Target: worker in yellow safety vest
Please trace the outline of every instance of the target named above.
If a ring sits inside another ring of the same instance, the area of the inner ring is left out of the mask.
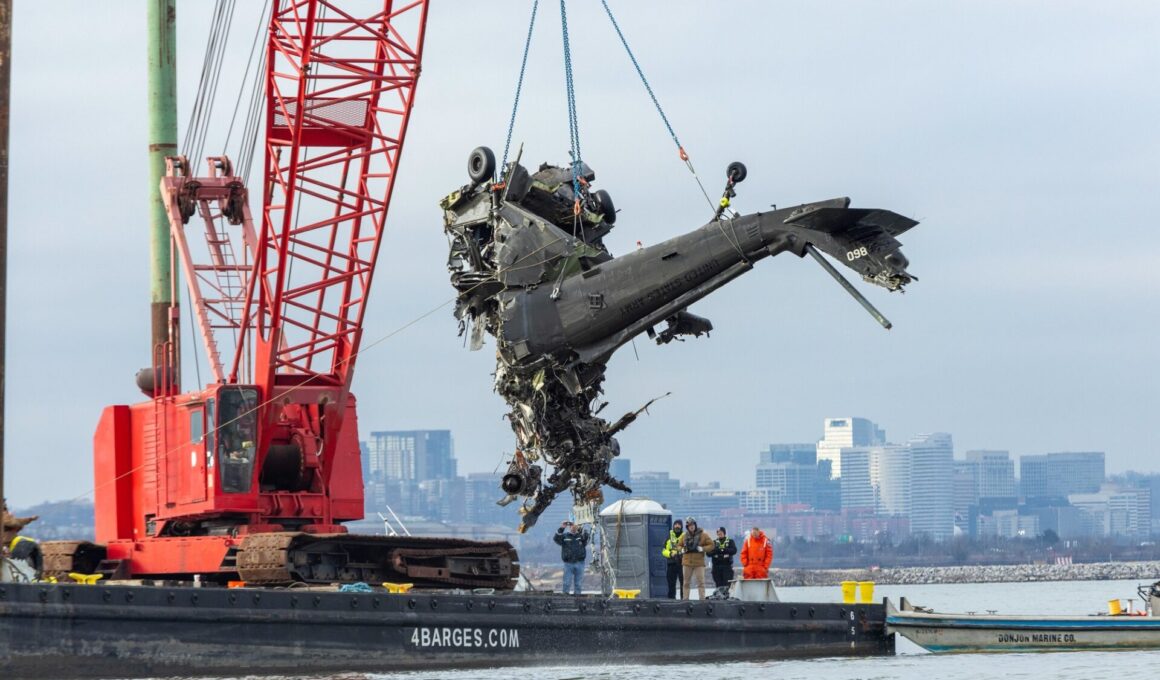
[[[34,539],[23,536],[17,536],[11,540],[8,546],[8,552],[10,559],[23,561],[33,568],[38,577],[42,571],[43,567],[43,556],[39,545]]]
[[[684,541],[684,526],[682,520],[676,518],[662,553],[667,561],[666,575],[667,579],[667,591],[669,599],[676,599],[678,590],[678,582],[683,587],[681,556],[684,551],[682,545]]]

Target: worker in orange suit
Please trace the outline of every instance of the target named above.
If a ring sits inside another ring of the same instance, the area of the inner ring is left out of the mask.
[[[767,579],[773,556],[772,544],[759,527],[753,526],[744,542],[740,555],[744,579]]]

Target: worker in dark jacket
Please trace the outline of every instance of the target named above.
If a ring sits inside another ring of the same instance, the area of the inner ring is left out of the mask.
[[[587,557],[586,547],[590,538],[589,533],[570,521],[564,521],[553,539],[561,548],[561,557],[564,564],[563,585],[563,592],[568,593],[570,581],[573,586],[573,594],[580,596],[585,562]]]
[[[684,532],[682,520],[676,518],[662,553],[667,561],[667,568],[666,573],[668,589],[668,599],[676,599],[678,590],[678,584],[683,585],[682,567],[681,560]]]
[[[733,557],[737,552],[737,547],[733,539],[729,538],[724,527],[720,527],[717,531],[717,537],[714,542],[714,546],[708,553],[712,561],[712,577],[717,588],[727,587],[734,577],[733,562]]]

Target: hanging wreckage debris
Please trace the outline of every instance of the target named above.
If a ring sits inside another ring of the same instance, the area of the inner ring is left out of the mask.
[[[516,161],[506,167],[500,181],[494,181],[495,161],[492,151],[480,146],[468,159],[470,182],[441,201],[450,248],[448,265],[458,297],[455,313],[473,351],[482,347],[485,333],[497,338],[495,389],[507,402],[518,445],[502,481],[503,505],[523,497],[521,532],[531,527],[559,493],[571,489],[577,506],[590,508],[602,501],[602,486],[628,490],[623,481],[609,476],[609,462],[620,453],[615,435],[634,420],[644,408],[610,423],[599,416],[605,367],[613,352],[643,332],[662,344],[685,335],[699,336],[713,330],[709,320],[687,312],[689,306],[752,268],[755,261],[784,252],[817,258],[887,329],[890,325],[814,248],[838,259],[870,282],[894,291],[913,281],[896,237],[918,222],[884,209],[850,209],[848,197],[746,215],[719,209],[713,221],[684,235],[614,258],[602,242],[617,218],[609,193],[590,189],[596,176],[586,164],[578,163],[575,171],[545,164],[532,174]],[[736,162],[728,168],[723,209],[747,170]]]

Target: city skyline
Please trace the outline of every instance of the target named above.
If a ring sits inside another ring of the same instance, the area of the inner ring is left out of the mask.
[[[958,437],[954,435],[956,456],[961,453],[962,457],[955,458],[956,461],[965,460],[968,454],[982,454],[994,452],[1008,453],[1017,461],[1024,457],[1078,453],[1083,452],[1078,448],[1070,449],[1066,448],[1052,449],[1041,447],[1022,452],[1013,449],[996,446],[989,448],[968,448],[957,444]],[[807,437],[796,440],[789,438],[766,438],[755,443],[748,451],[752,451],[757,464],[768,462],[770,447],[791,447],[805,444],[813,448],[823,441],[824,435],[811,440]],[[384,427],[376,427],[372,430],[362,427],[368,435],[380,432],[404,432],[445,431],[450,432],[454,442],[453,449],[457,460],[463,460],[459,456],[460,443],[452,428],[446,427],[392,429]],[[1152,468],[1139,467],[1114,469],[1107,466],[1108,475],[1128,472],[1151,473],[1160,473],[1160,458]],[[939,431],[931,428],[921,429],[907,436],[900,443],[904,443],[915,436]],[[856,420],[862,420],[877,426],[883,422],[873,418],[857,417]],[[460,467],[460,473],[467,474],[486,471],[481,469],[468,469]],[[748,479],[752,477],[752,471],[747,467],[738,478]],[[671,471],[661,467],[648,468],[637,465],[638,470],[648,470]],[[888,445],[896,445],[900,442],[891,441],[888,435],[881,444]],[[713,478],[706,481],[726,483],[724,478]],[[818,418],[818,422],[828,422],[835,417]],[[1099,447],[1084,450],[1095,450],[1106,454],[1106,450]],[[624,455],[623,459],[640,460],[634,456]],[[360,435],[360,442],[365,444],[369,438]],[[878,427],[880,432],[891,432],[889,428]],[[1021,478],[1017,471],[1016,479]],[[748,465],[752,461],[744,461]],[[822,455],[818,455],[819,462]]]
[[[1138,427],[1160,410],[1160,317],[1145,310],[1160,309],[1160,236],[1150,203],[1160,179],[1160,90],[1147,87],[1160,60],[1160,5],[1056,5],[1048,15],[1035,3],[801,3],[670,3],[662,13],[651,3],[620,3],[617,18],[711,196],[720,191],[728,162],[745,161],[749,175],[732,204],[743,212],[847,195],[856,207],[893,209],[922,221],[907,237],[906,254],[919,281],[900,297],[853,282],[895,325],[886,333],[809,259],[778,258],[689,310],[713,320],[713,334],[659,348],[642,336],[608,366],[606,413],[618,416],[671,391],[620,436],[622,452],[642,469],[664,467],[682,478],[747,483],[753,451],[763,443],[812,440],[823,416],[847,413],[873,414],[891,433],[950,432],[962,450],[1104,451],[1109,472],[1155,467],[1160,450],[1160,431]],[[149,361],[147,220],[145,20],[138,4],[75,2],[22,4],[15,13],[11,113],[6,492],[14,505],[92,493],[92,431],[104,406],[143,401],[132,376]],[[482,143],[502,151],[524,37],[508,13],[476,3],[432,5],[425,62],[370,299],[353,390],[366,424],[453,429],[463,470],[491,470],[513,446],[502,400],[492,392],[493,347],[469,353],[455,331],[438,199],[466,182],[466,154]],[[617,255],[694,228],[712,216],[598,4],[579,3],[574,13],[576,98],[586,160],[621,212],[606,245]],[[512,141],[527,164],[566,162],[569,136],[560,52],[540,25]],[[182,1],[178,8],[178,121],[189,121],[213,4]],[[259,3],[239,3],[220,91],[237,92]],[[463,68],[463,48],[483,35],[500,37],[489,69]],[[726,36],[731,49],[681,50],[671,37],[689,35]],[[196,381],[195,338],[182,308],[186,378]],[[229,121],[218,119],[207,133],[207,150],[221,152]],[[832,38],[818,51],[819,30]]]
[[[498,472],[484,469],[468,469],[458,465],[460,458],[456,456],[455,434],[448,428],[391,430],[380,427],[369,429],[364,426],[365,437],[361,435],[359,439],[364,477],[364,483],[369,483],[373,477],[370,473],[376,457],[386,454],[368,445],[377,435],[447,432],[447,441],[437,443],[437,449],[450,456],[450,466],[438,478],[454,478],[457,474],[465,478],[474,476],[478,479],[485,475],[495,475],[493,494],[497,500],[502,494],[498,486]],[[773,462],[772,448],[779,447],[783,449],[783,456],[788,457],[792,448],[803,445],[808,446],[819,463],[822,459],[822,446],[826,443],[825,438],[835,417],[822,418],[822,436],[811,442],[804,441],[796,443],[775,442],[771,439],[752,448],[755,465],[759,467]],[[963,450],[961,446],[954,446],[952,450],[956,464],[969,460],[972,454],[982,455],[999,452],[1010,455],[1017,472],[1014,477],[1018,486],[1017,490],[1022,496],[1022,487],[1018,484],[1022,479],[1020,462],[1025,458],[1045,458],[1049,456],[1070,455],[1083,452],[1073,451],[1050,451],[1038,449],[1034,452],[1020,453],[1006,449]],[[748,490],[757,491],[762,488],[762,484],[747,483],[742,481],[732,482],[725,478],[706,478],[696,483],[711,485],[728,490]],[[681,480],[689,479],[670,469],[647,468],[639,464],[634,466],[634,474],[644,474],[663,473],[676,483],[676,488],[681,489]],[[70,500],[71,498],[33,497],[30,493],[28,499],[11,502],[12,507],[27,507],[43,502]],[[1107,475],[1137,472],[1143,474],[1160,473],[1160,466],[1153,468],[1132,468],[1119,470],[1107,469]],[[891,430],[882,428],[877,420],[856,417],[851,419],[874,428],[880,436]],[[747,479],[753,481],[753,469],[746,466],[733,476],[738,480]],[[884,437],[879,444],[864,448],[886,449],[891,447],[898,448],[898,444],[890,441],[890,437]],[[637,460],[629,455],[613,461],[615,467],[619,461]],[[9,499],[23,499],[24,495],[9,492]],[[768,505],[770,500],[750,499],[750,503],[764,503]],[[606,496],[616,492],[606,487]],[[485,493],[482,486],[475,493]],[[570,510],[570,504],[565,502],[566,510]],[[638,495],[635,486],[633,495]]]
[[[1160,524],[1160,474],[1108,476],[1103,452],[1054,452],[1013,457],[1007,450],[972,450],[955,457],[952,434],[942,433],[912,435],[899,444],[888,441],[879,423],[863,418],[828,418],[816,443],[771,443],[751,458],[752,484],[724,487],[720,481],[684,480],[664,470],[633,470],[631,458],[615,458],[611,473],[634,487],[630,495],[606,488],[605,505],[625,497],[651,498],[679,517],[691,515],[710,525],[722,524],[737,532],[754,523],[770,527],[771,535],[780,540],[896,541],[922,535],[941,542],[957,536],[1036,537],[1048,532],[1067,540],[1105,536],[1147,539]],[[352,530],[373,532],[379,521],[419,525],[429,531],[488,536],[511,535],[519,518],[517,505],[501,507],[496,502],[499,471],[459,473],[451,430],[373,430],[361,445],[364,454],[365,520],[352,525]],[[545,515],[549,527],[571,517],[567,504],[554,504]],[[829,476],[836,463],[844,467],[840,479]],[[862,445],[833,448],[838,438]]]
[[[694,516],[709,525],[725,524],[734,532],[753,522],[768,526],[778,541],[799,537],[809,540],[898,541],[910,536],[924,536],[939,542],[959,536],[1035,537],[1048,532],[1067,540],[1103,536],[1147,539],[1160,524],[1160,474],[1134,480],[1108,478],[1104,452],[1055,452],[1015,457],[1005,450],[970,450],[956,456],[951,433],[914,434],[896,443],[889,441],[879,424],[867,418],[827,418],[816,443],[771,443],[754,457],[752,484],[724,487],[720,481],[685,480],[663,470],[633,470],[631,459],[615,458],[613,474],[633,486],[631,495],[608,490],[604,505],[625,497],[650,498],[678,516]],[[370,450],[394,454],[372,456],[367,483],[366,511],[439,522],[485,524],[476,531],[514,526],[519,514],[497,508],[495,486],[501,476],[495,472],[457,476],[450,431],[373,431]],[[547,514],[549,527],[571,516],[568,505],[555,504]],[[439,462],[423,462],[423,442],[443,442],[432,450]],[[834,466],[843,466],[840,479],[829,476]]]

